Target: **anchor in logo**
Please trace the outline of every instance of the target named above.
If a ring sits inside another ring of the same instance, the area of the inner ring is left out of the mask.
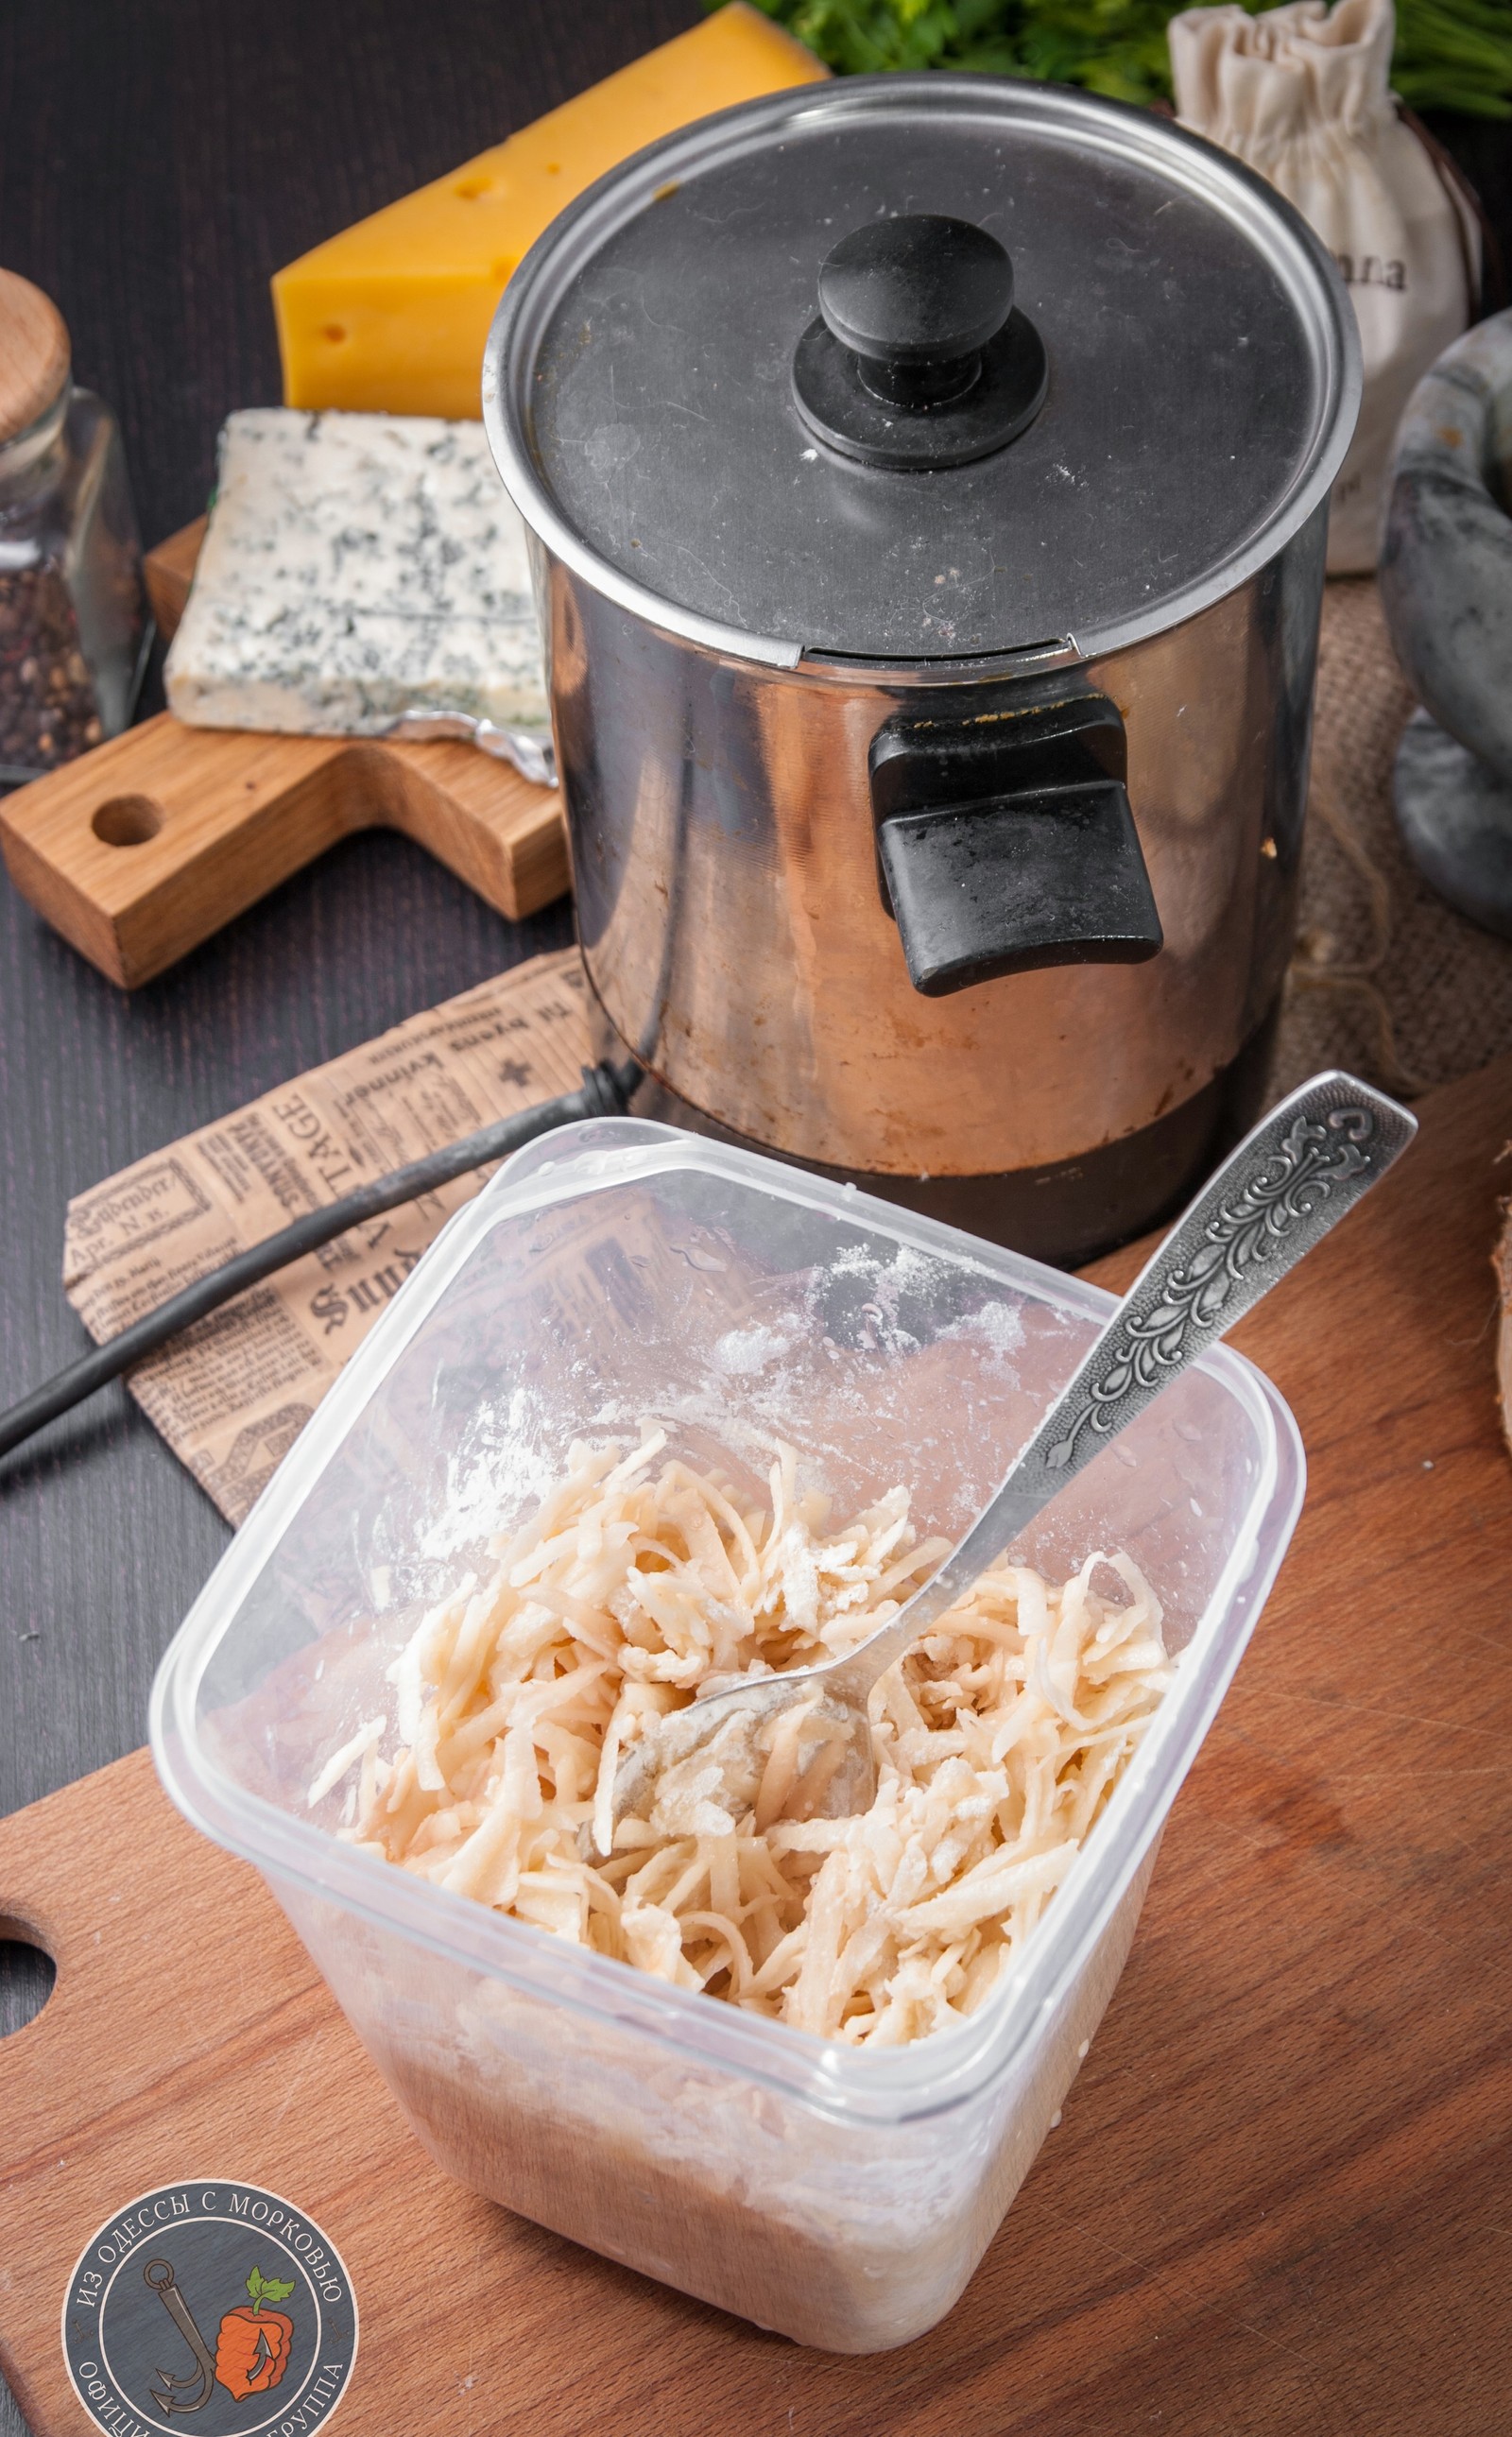
[[[270,2306],[289,2299],[294,2283],[263,2276],[255,2266],[245,2282],[250,2302],[228,2310],[220,2323],[214,2358],[177,2284],[172,2266],[161,2257],[147,2261],[142,2273],[193,2352],[199,2374],[179,2378],[160,2370],[153,2373],[160,2383],[151,2390],[154,2403],[166,2413],[191,2413],[205,2407],[218,2381],[237,2400],[269,2391],[280,2382],[289,2358],[293,2323],[283,2311]]]
[[[157,2294],[176,2327],[188,2344],[199,2365],[199,2376],[176,2377],[159,2369],[154,2374],[160,2384],[151,2389],[153,2402],[167,2413],[197,2411],[209,2401],[216,2379],[216,2363],[177,2286],[171,2263],[160,2258],[151,2258],[144,2265],[144,2279]]]

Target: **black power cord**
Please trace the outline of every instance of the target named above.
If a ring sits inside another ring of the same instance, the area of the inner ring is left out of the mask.
[[[606,1062],[585,1070],[581,1088],[500,1120],[304,1217],[196,1281],[0,1414],[0,1457],[198,1321],[295,1259],[327,1243],[349,1228],[447,1183],[468,1171],[506,1157],[542,1134],[581,1119],[624,1113],[642,1070],[631,1060],[618,1067]]]

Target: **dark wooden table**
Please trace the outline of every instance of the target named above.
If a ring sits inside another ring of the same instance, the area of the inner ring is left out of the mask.
[[[37,281],[61,305],[73,335],[76,374],[121,414],[144,536],[154,541],[203,511],[219,425],[236,406],[278,402],[281,386],[268,281],[274,269],[342,226],[437,175],[697,20],[695,0],[11,0],[0,12],[0,262]],[[50,934],[0,877],[0,1403],[62,1366],[86,1341],[58,1283],[67,1199],[139,1154],[480,978],[571,937],[567,904],[512,927],[403,840],[378,834],[340,850],[153,987],[120,994]],[[139,1744],[155,1662],[230,1535],[215,1509],[117,1387],[0,1465],[0,1813],[12,1809]],[[0,2032],[33,2010],[49,1979],[31,1951],[0,1948]],[[24,2423],[0,2386],[0,2433],[16,2437]]]
[[[69,320],[78,377],[108,397],[121,415],[145,536],[156,540],[203,509],[219,424],[232,408],[279,398],[269,274],[312,243],[458,162],[697,19],[697,0],[11,0],[0,13],[0,261],[43,285]],[[0,1399],[6,1402],[81,1351],[84,1337],[58,1285],[63,1217],[69,1196],[146,1151],[452,991],[571,936],[566,906],[511,927],[402,840],[376,834],[338,850],[153,987],[126,997],[62,945],[0,880]],[[229,1534],[211,1505],[117,1388],[0,1466],[0,1813],[30,1800],[140,1744],[153,1666]],[[1508,167],[1502,130],[1440,123],[1505,224]],[[0,2031],[33,2008],[46,1979],[30,1951],[0,1946]],[[0,2437],[23,2426],[0,2392]]]

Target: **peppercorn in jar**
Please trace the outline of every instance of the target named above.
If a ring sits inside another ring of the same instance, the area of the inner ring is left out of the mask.
[[[143,595],[139,544],[119,435],[114,415],[98,397],[71,384],[68,330],[43,292],[13,273],[0,272],[0,783],[18,783],[62,764],[129,725],[150,637]]]

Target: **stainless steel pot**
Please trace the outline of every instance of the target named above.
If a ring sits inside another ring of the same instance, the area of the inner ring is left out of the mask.
[[[501,473],[533,532],[582,941],[604,1050],[642,1060],[646,1106],[817,1166],[1050,1258],[1076,1259],[1156,1219],[1252,1113],[1289,949],[1304,807],[1328,489],[1350,437],[1360,388],[1353,316],[1331,262],[1298,217],[1239,164],[1161,120],[1066,91],[984,78],[862,79],[741,106],[654,146],[585,194],[538,241],[507,288],[484,361],[484,418]]]

